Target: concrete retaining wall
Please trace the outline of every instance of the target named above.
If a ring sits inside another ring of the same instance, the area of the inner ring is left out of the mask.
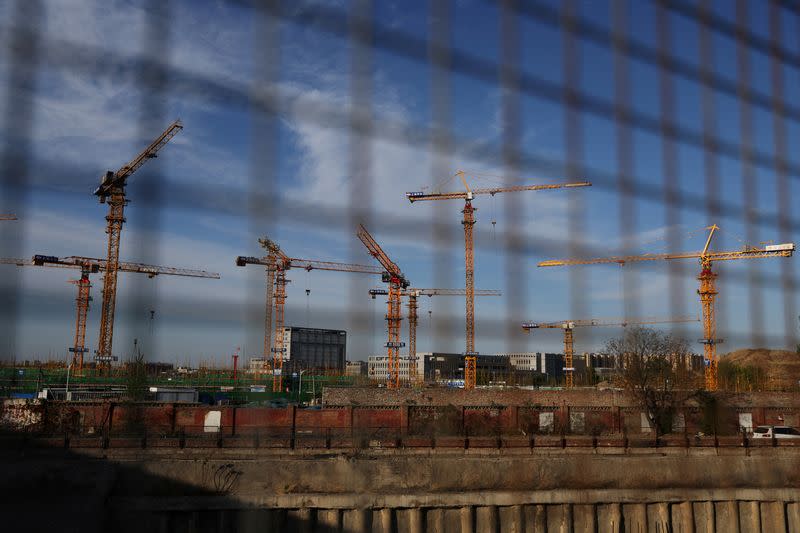
[[[486,406],[496,405],[505,406],[540,406],[559,407],[565,405],[571,406],[604,407],[632,407],[636,405],[631,397],[622,391],[616,390],[579,389],[567,390],[481,389],[468,390],[444,388],[404,389],[379,389],[372,387],[325,387],[323,391],[323,405],[327,407],[358,405],[423,405]],[[766,392],[738,393],[737,394],[721,392],[719,394],[731,407],[759,407],[800,408],[800,396],[796,393]]]
[[[800,531],[800,504],[793,502],[730,499],[718,501],[699,500],[652,503],[550,504],[516,505],[470,505],[451,507],[352,509],[328,508],[267,509],[187,511],[165,511],[147,515],[146,531],[162,532],[211,530],[262,533],[277,532],[366,533],[491,533],[511,532],[564,533],[568,532],[635,533],[695,532],[700,533],[781,533]],[[118,523],[119,531],[129,531],[125,527],[131,521],[123,520]],[[184,524],[179,530],[173,524]]]
[[[28,530],[89,531],[239,531],[378,532],[407,533],[540,531],[545,532],[599,531],[791,532],[800,532],[800,449],[720,450],[671,450],[631,453],[618,450],[604,453],[569,450],[521,454],[499,451],[440,452],[373,451],[358,453],[216,450],[118,450],[65,455],[65,451],[1,455],[0,512],[5,517],[26,516]]]

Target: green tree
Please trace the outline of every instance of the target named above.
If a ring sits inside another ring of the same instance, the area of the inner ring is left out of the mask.
[[[764,386],[767,380],[764,370],[757,367],[747,366],[743,366],[723,360],[719,362],[718,371],[718,378],[721,389],[732,390],[737,392],[759,390],[764,390]]]

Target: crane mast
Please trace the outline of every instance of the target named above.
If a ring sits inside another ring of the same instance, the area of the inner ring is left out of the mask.
[[[716,283],[717,274],[711,269],[714,262],[721,261],[775,257],[791,257],[795,250],[795,243],[787,243],[765,246],[764,248],[748,247],[738,251],[710,251],[709,249],[714,233],[720,228],[715,224],[706,228],[709,232],[704,248],[698,252],[647,254],[636,256],[614,256],[603,258],[568,260],[551,260],[540,262],[538,267],[567,266],[601,264],[618,264],[623,265],[629,262],[687,259],[699,259],[701,271],[697,279],[701,283],[697,292],[700,297],[703,323],[703,338],[699,340],[704,346],[704,359],[705,363],[704,382],[706,390],[713,391],[718,388],[718,362],[716,345],[724,341],[716,337],[715,299],[717,294]]]
[[[400,388],[399,349],[405,345],[400,341],[401,307],[401,292],[408,287],[409,283],[398,266],[390,260],[388,256],[364,226],[360,224],[357,231],[357,235],[369,252],[383,267],[386,271],[383,277],[383,281],[389,283],[386,316],[388,331],[388,337],[386,345],[387,351],[388,373],[387,388]]]
[[[418,321],[418,293],[414,291],[410,291],[408,295],[408,316],[409,338],[408,348],[409,360],[409,380],[412,385],[416,384],[418,380],[416,342],[416,328]]]
[[[267,260],[268,264],[265,268],[266,278],[265,325],[264,329],[265,333],[263,355],[265,361],[269,359],[272,355],[272,346],[271,342],[272,328],[274,292],[276,265],[276,259],[274,255],[268,253]]]
[[[456,174],[460,179],[466,191],[439,193],[409,192],[405,194],[410,202],[423,201],[457,199],[463,199],[465,203],[462,212],[462,224],[464,228],[465,258],[465,336],[464,371],[465,389],[474,389],[476,384],[477,351],[475,347],[474,302],[474,244],[473,227],[475,223],[474,213],[478,210],[472,204],[473,196],[487,194],[494,196],[498,193],[544,190],[590,186],[589,182],[583,182],[560,184],[530,185],[503,187],[471,189],[466,180],[464,171],[458,171]]]
[[[278,267],[275,277],[275,287],[274,294],[275,314],[274,335],[275,343],[272,349],[273,355],[273,392],[278,392],[282,391],[282,371],[284,355],[286,351],[284,344],[284,331],[283,333],[285,315],[286,285],[289,281],[286,277],[285,270]]]
[[[724,341],[716,337],[715,299],[718,292],[715,285],[717,274],[712,271],[710,261],[701,258],[701,272],[697,279],[701,283],[697,292],[700,297],[703,320],[703,338],[699,339],[703,345],[705,366],[704,373],[705,389],[711,391],[718,390],[718,360],[716,346]]]
[[[94,193],[99,199],[100,203],[109,203],[107,218],[106,233],[108,235],[106,269],[104,273],[101,310],[101,319],[96,361],[102,364],[110,364],[112,360],[113,330],[117,284],[117,276],[119,269],[119,254],[122,226],[125,222],[124,208],[127,203],[125,192],[128,177],[138,170],[147,160],[157,157],[158,151],[166,145],[183,127],[179,120],[176,120],[147,147],[130,162],[115,172],[107,171],[101,183]]]
[[[286,285],[289,281],[286,277],[286,271],[290,266],[291,261],[282,251],[277,243],[267,238],[261,238],[258,243],[268,252],[268,257],[273,256],[275,265],[274,278],[274,299],[275,311],[274,336],[275,346],[271,349],[273,360],[273,392],[282,392],[282,369],[285,350],[283,330],[284,326],[284,313],[286,297]]]
[[[78,373],[82,371],[84,360],[84,354],[88,351],[85,346],[86,328],[88,313],[91,300],[90,292],[92,286],[89,278],[90,270],[89,266],[82,266],[80,279],[69,281],[77,286],[76,307],[76,320],[74,344],[68,350],[73,353],[72,361],[73,367],[77,362],[77,367]]]
[[[409,288],[401,293],[401,296],[408,296],[409,348],[409,374],[412,381],[417,379],[416,334],[416,329],[418,322],[418,296],[454,296],[465,295],[465,289],[429,289]],[[473,295],[480,296],[500,296],[502,292],[494,290],[475,290]],[[368,292],[373,299],[378,295],[387,295],[388,291],[384,289],[372,289]]]
[[[265,312],[264,359],[272,358],[273,392],[280,392],[282,387],[283,354],[287,351],[284,345],[285,303],[287,298],[286,285],[290,282],[285,273],[292,268],[299,268],[307,271],[318,270],[372,274],[383,274],[383,270],[372,266],[337,262],[293,258],[286,255],[275,241],[267,238],[260,238],[259,243],[267,252],[266,257],[238,256],[234,263],[241,267],[251,264],[265,266],[267,280]]]
[[[477,353],[475,349],[474,308],[474,246],[473,227],[475,223],[474,213],[476,209],[471,204],[471,191],[465,200],[462,223],[464,227],[465,247],[465,333],[466,345],[464,357],[465,389],[474,389],[477,381]]]

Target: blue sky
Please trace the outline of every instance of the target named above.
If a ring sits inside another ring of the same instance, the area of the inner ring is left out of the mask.
[[[235,255],[259,255],[258,237],[266,234],[281,243],[288,256],[367,263],[372,261],[354,235],[355,211],[416,287],[463,287],[463,237],[459,201],[408,204],[403,193],[441,183],[445,191],[461,188],[450,176],[458,169],[504,177],[471,185],[589,180],[596,186],[574,191],[534,192],[476,199],[476,287],[504,291],[504,297],[477,300],[477,349],[483,353],[561,348],[559,332],[539,332],[527,338],[517,326],[522,321],[669,315],[669,290],[678,292],[681,314],[698,315],[694,263],[676,284],[669,285],[668,265],[537,270],[537,261],[570,255],[569,215],[580,205],[585,230],[576,240],[603,255],[619,253],[626,239],[632,252],[667,252],[665,237],[669,230],[681,237],[676,252],[702,248],[703,233],[696,230],[716,221],[723,229],[715,245],[720,250],[779,239],[776,225],[764,222],[749,237],[744,226],[747,208],[760,217],[776,217],[779,208],[773,168],[757,166],[755,191],[746,191],[742,157],[717,156],[721,202],[730,207],[720,220],[709,220],[702,207],[707,197],[704,152],[693,144],[677,144],[676,174],[669,178],[687,199],[669,226],[661,195],[641,197],[631,203],[635,228],[619,227],[617,128],[611,120],[583,112],[582,161],[592,171],[580,176],[566,176],[561,162],[569,159],[562,102],[524,94],[519,99],[520,147],[531,158],[558,163],[504,167],[504,93],[497,81],[454,72],[445,90],[451,124],[460,141],[450,154],[436,155],[427,140],[435,106],[430,94],[434,73],[429,63],[409,57],[419,50],[408,45],[406,55],[378,46],[367,55],[371,102],[356,102],[361,111],[370,111],[375,127],[367,165],[356,168],[368,175],[366,186],[354,180],[349,134],[320,110],[347,112],[351,104],[353,50],[345,39],[311,26],[282,21],[278,49],[264,49],[265,22],[248,8],[222,1],[174,1],[164,14],[145,9],[140,2],[47,0],[36,28],[43,37],[43,65],[37,71],[29,162],[30,187],[23,208],[0,203],[4,211],[16,211],[25,222],[5,223],[2,235],[17,242],[15,253],[105,257],[104,207],[91,194],[105,169],[119,169],[174,118],[182,118],[186,129],[129,180],[127,223],[123,231],[122,259],[220,272],[221,281],[159,277],[154,280],[121,273],[115,354],[128,355],[134,337],[141,339],[150,358],[176,361],[228,361],[236,345],[248,355],[259,354],[263,340],[264,270],[234,267]],[[366,296],[379,279],[338,273],[291,271],[286,324],[348,329],[351,359],[380,352],[385,338],[384,303]],[[63,270],[9,267],[2,283],[18,285],[22,301],[15,338],[0,349],[19,358],[63,357],[72,339],[74,290]],[[757,290],[762,308],[748,311],[747,264],[720,265],[720,336],[730,339],[724,349],[750,346],[752,324],[761,322],[771,347],[785,347],[784,297],[776,284]],[[435,36],[455,51],[454,56],[495,65],[502,60],[500,11],[493,2],[458,0],[451,3],[449,34]],[[524,76],[557,86],[564,83],[560,29],[524,16],[517,20],[519,66]],[[419,351],[463,351],[463,298],[423,299],[418,339]],[[376,2],[372,16],[380,26],[413,39],[424,49],[435,27],[426,3]],[[615,95],[613,51],[597,43],[580,41],[580,91],[596,100],[611,103]],[[660,190],[663,183],[662,140],[652,130],[632,129],[631,170],[637,182]],[[636,58],[630,61],[631,109],[658,120],[660,109],[658,69]],[[152,52],[142,43],[156,32],[150,23],[162,15],[170,27],[155,60],[169,66],[167,94],[156,93],[142,83],[136,64]],[[685,77],[673,76],[677,124],[693,134],[703,132],[703,87]],[[696,69],[700,66],[699,30],[694,20],[670,11],[674,58]],[[651,2],[632,2],[626,16],[635,47],[656,47],[655,12]],[[742,142],[739,101],[715,92],[715,130],[723,142]],[[737,80],[736,42],[714,33],[712,70],[722,80]],[[751,139],[756,151],[776,157],[772,113],[753,105]],[[265,137],[254,103],[265,90],[281,94],[272,137]],[[19,104],[21,96],[9,84],[11,54],[0,54],[0,117]],[[752,50],[748,87],[772,95],[768,57]],[[582,21],[601,30],[613,24],[610,3],[580,2]],[[276,207],[271,212],[253,212],[252,190],[274,174]],[[13,1],[0,5],[0,46],[7,51],[15,18]],[[96,348],[102,278],[94,277],[95,304],[89,315],[88,347]],[[576,349],[596,349],[618,329],[578,332]],[[750,31],[769,38],[768,14],[748,2]],[[757,263],[753,268],[771,280],[778,280],[783,260],[799,271],[793,259],[738,262]],[[795,47],[797,16],[784,13],[780,19],[786,47]],[[784,67],[784,95],[798,94],[800,69]],[[800,122],[787,117],[787,145],[800,141]],[[291,16],[318,13],[317,2],[290,5]],[[730,2],[714,2],[723,20],[736,21]],[[677,326],[690,340],[701,337],[699,324]],[[635,280],[627,304],[622,291],[622,276]],[[582,279],[579,299],[570,300],[570,283]],[[264,83],[264,61],[280,74]],[[797,174],[789,176],[790,198],[797,195]],[[509,239],[520,239],[522,251],[512,253]],[[787,152],[791,165],[800,165],[800,154]],[[153,190],[161,208],[147,206]],[[271,149],[269,167],[259,166]]]

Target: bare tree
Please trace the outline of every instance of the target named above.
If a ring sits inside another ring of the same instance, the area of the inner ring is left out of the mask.
[[[633,396],[645,413],[652,427],[660,434],[671,432],[675,415],[686,400],[696,394],[695,386],[696,380],[687,363],[691,355],[686,340],[652,329],[640,327],[633,327],[626,330],[623,336],[608,342],[605,349],[607,353],[617,358],[622,364],[618,374],[619,385]]]
[[[127,389],[127,399],[135,402],[144,400],[147,393],[147,381],[146,364],[144,355],[138,347],[138,340],[134,338],[134,350],[127,365],[126,381]]]

